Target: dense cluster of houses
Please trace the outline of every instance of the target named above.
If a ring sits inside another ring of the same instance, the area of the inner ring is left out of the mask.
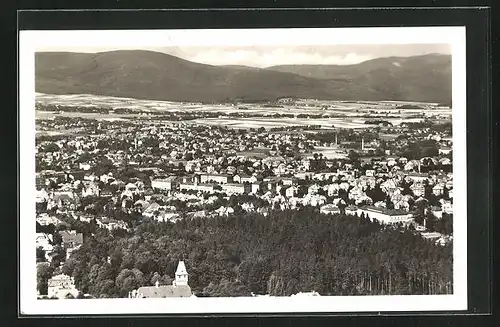
[[[381,139],[361,139],[357,152],[361,155],[359,163],[347,157],[348,147],[359,140],[354,131],[354,140],[338,139],[338,135],[328,143],[301,131],[287,132],[261,129],[242,132],[237,130],[183,123],[159,124],[152,122],[108,122],[104,127],[99,124],[75,124],[68,120],[43,122],[44,129],[79,128],[90,133],[58,138],[54,140],[37,140],[37,172],[35,181],[37,212],[36,221],[41,226],[64,224],[57,216],[65,215],[86,222],[95,222],[98,227],[110,230],[129,229],[129,225],[113,213],[118,209],[129,214],[134,213],[142,219],[173,222],[184,217],[196,217],[225,216],[240,212],[256,212],[267,215],[270,210],[295,209],[306,206],[316,207],[324,214],[362,215],[385,224],[414,224],[414,204],[434,198],[431,204],[425,204],[425,214],[430,213],[438,219],[453,212],[453,183],[450,135],[427,128],[405,131],[405,136],[384,140],[384,144],[396,149],[404,147],[414,140],[424,139],[435,141],[440,151],[435,155],[412,160],[384,148],[383,155],[374,156],[373,151],[381,147]],[[83,243],[83,235],[70,230],[58,230],[67,258]],[[42,248],[49,263],[54,255],[54,234],[36,233],[37,248]],[[427,238],[446,243],[446,236],[423,234]],[[400,134],[399,127],[385,127],[384,133]],[[314,150],[326,147],[339,155],[328,155]],[[419,231],[426,234],[425,226],[417,226]],[[104,205],[106,210],[96,210],[98,205]],[[123,170],[134,172],[128,175]]]
[[[194,209],[196,201],[202,204],[209,201],[200,194],[252,195],[267,201],[270,205],[285,208],[300,205],[322,206],[327,204],[336,205],[339,191],[348,191],[348,199],[354,205],[372,205],[378,208],[384,207],[384,203],[377,203],[368,197],[365,190],[378,186],[384,191],[394,204],[394,210],[410,210],[408,202],[426,196],[426,185],[431,184],[434,196],[446,198],[431,210],[438,218],[441,212],[449,212],[453,195],[453,182],[451,173],[421,173],[421,167],[451,167],[451,158],[447,155],[451,145],[451,138],[443,132],[435,132],[428,128],[417,129],[405,134],[406,138],[393,140],[393,146],[403,146],[413,139],[423,138],[435,140],[439,144],[441,155],[412,160],[399,156],[386,155],[364,163],[361,169],[353,167],[349,160],[338,160],[320,156],[323,165],[321,169],[315,168],[319,157],[304,154],[315,147],[328,146],[339,148],[347,141],[321,142],[309,137],[307,133],[284,133],[262,130],[242,132],[235,130],[192,125],[184,123],[161,125],[143,123],[135,125],[114,122],[95,135],[63,138],[55,142],[54,151],[45,151],[48,142],[39,142],[38,147],[38,159],[46,164],[57,165],[59,170],[44,169],[39,171],[36,180],[38,203],[46,203],[48,210],[55,208],[59,210],[75,211],[81,198],[90,197],[103,197],[122,203],[122,207],[139,207],[145,217],[155,217],[159,220],[174,220],[180,217],[174,210],[161,206],[150,200],[152,194],[165,194],[178,200],[188,202]],[[104,156],[116,167],[126,166],[138,170],[148,170],[153,172],[149,179],[126,183],[112,173],[94,174],[98,155]],[[110,229],[123,227],[112,217],[98,217],[100,226]],[[367,141],[361,140],[361,152],[369,152],[371,147],[381,145],[378,139]],[[411,184],[411,191],[403,194],[400,185],[404,181]],[[288,150],[301,155],[301,159],[285,155]],[[111,140],[122,144],[115,149],[107,143]],[[186,195],[199,194],[197,199]],[[220,214],[228,214],[230,207]],[[392,127],[385,132],[395,132]],[[268,152],[258,152],[264,148]]]

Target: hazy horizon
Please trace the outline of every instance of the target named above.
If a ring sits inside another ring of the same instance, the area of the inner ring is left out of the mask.
[[[446,44],[362,44],[360,45],[324,45],[274,46],[217,46],[211,47],[207,46],[157,47],[109,47],[101,46],[95,47],[85,46],[54,46],[38,47],[35,52],[64,52],[87,53],[98,53],[125,50],[139,50],[159,52],[178,57],[193,62],[217,66],[238,65],[259,68],[265,68],[278,65],[351,65],[378,58],[391,57],[407,57],[430,54],[451,54],[451,46]]]

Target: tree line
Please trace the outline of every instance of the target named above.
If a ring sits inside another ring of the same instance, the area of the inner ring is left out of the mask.
[[[222,217],[182,219],[175,223],[161,223],[146,219],[131,232],[112,233],[99,228],[85,238],[85,244],[71,255],[62,268],[63,272],[74,277],[78,290],[96,297],[126,297],[128,292],[141,286],[151,286],[158,280],[162,283],[169,284],[179,260],[185,260],[189,274],[189,284],[196,296],[248,296],[252,293],[286,296],[300,292],[316,291],[323,295],[439,294],[452,293],[452,245],[439,246],[422,238],[409,229],[388,227],[361,217],[340,215],[323,215],[317,209],[305,207],[298,210],[271,211],[267,217],[254,212]]]

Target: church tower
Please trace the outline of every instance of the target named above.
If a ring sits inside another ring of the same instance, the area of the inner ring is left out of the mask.
[[[175,274],[175,278],[174,285],[177,286],[187,286],[188,284],[188,274],[185,266],[184,261],[179,261],[177,269]]]

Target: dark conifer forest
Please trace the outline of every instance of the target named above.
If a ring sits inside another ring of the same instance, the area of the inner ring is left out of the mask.
[[[452,244],[441,246],[426,240],[412,230],[402,227],[386,227],[363,217],[339,215],[324,215],[311,208],[303,208],[296,211],[271,211],[267,217],[254,213],[208,218],[183,219],[175,223],[162,223],[146,220],[136,225],[131,233],[120,230],[111,232],[97,228],[95,224],[73,221],[71,227],[85,234],[85,244],[72,254],[61,269],[63,273],[73,276],[78,289],[95,297],[126,297],[128,292],[141,286],[152,286],[157,280],[162,284],[170,284],[179,260],[184,260],[189,274],[189,284],[195,296],[250,296],[254,294],[268,294],[272,296],[287,296],[300,292],[316,291],[323,296],[336,295],[452,294]]]

